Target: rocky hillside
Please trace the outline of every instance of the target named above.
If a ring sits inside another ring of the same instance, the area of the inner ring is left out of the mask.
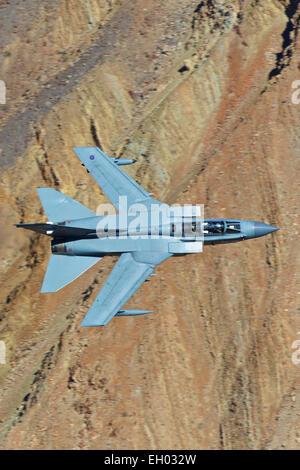
[[[7,103],[0,106],[0,210],[1,232],[0,257],[0,338],[6,345],[7,365],[0,365],[0,448],[5,449],[219,449],[300,448],[299,367],[292,362],[292,345],[300,331],[299,312],[299,200],[300,104],[293,98],[293,83],[300,78],[300,6],[293,0],[170,0],[164,3],[157,0],[0,0],[0,77],[7,85]],[[115,259],[105,259],[73,283],[55,294],[39,294],[50,251],[48,238],[14,228],[13,223],[46,221],[35,187],[54,187],[94,210],[106,198],[73,153],[72,146],[98,146],[111,156],[135,157],[138,162],[127,171],[150,192],[167,203],[204,203],[206,216],[260,220],[286,229],[266,237],[234,245],[205,247],[203,254],[169,260],[157,268],[158,277],[142,286],[128,304],[156,311],[153,315],[137,318],[116,318],[105,328],[79,328],[84,316],[112,268]]]

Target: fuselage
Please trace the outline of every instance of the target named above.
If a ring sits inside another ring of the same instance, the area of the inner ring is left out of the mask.
[[[137,221],[137,217],[128,217],[125,225],[118,214],[107,216],[100,216],[83,219],[66,221],[58,224],[66,228],[66,235],[65,239],[54,237],[52,244],[52,252],[56,254],[67,255],[92,256],[103,256],[107,254],[115,254],[124,252],[147,251],[170,252],[174,254],[187,254],[201,252],[204,244],[209,245],[231,243],[259,237],[279,229],[260,222],[231,219],[198,219],[194,217],[174,218],[166,223],[159,223],[153,224],[147,217],[142,218]]]

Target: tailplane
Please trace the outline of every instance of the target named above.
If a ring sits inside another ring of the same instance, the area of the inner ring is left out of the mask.
[[[62,222],[68,219],[76,219],[92,217],[96,215],[93,211],[87,208],[78,202],[67,196],[51,188],[37,188],[38,194],[49,221],[54,222]]]
[[[102,258],[98,257],[72,256],[58,255],[51,255],[42,286],[41,293],[46,293],[55,292],[70,283],[94,265]]]

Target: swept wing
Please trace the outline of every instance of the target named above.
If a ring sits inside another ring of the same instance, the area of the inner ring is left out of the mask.
[[[81,326],[96,326],[105,325],[116,315],[120,312],[122,307],[149,276],[153,271],[154,267],[161,262],[171,256],[171,254],[148,254],[139,253],[138,258],[135,257],[135,253],[123,253],[120,257],[93,304],[81,324]]]
[[[140,203],[144,204],[147,208],[152,204],[156,204],[161,202],[150,197],[150,194],[135,181],[110,158],[97,147],[75,147],[73,150],[87,169],[95,179],[117,210],[119,210],[119,196],[127,196],[127,203],[128,207],[133,204]]]

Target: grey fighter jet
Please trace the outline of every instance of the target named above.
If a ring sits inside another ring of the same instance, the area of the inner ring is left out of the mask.
[[[123,310],[123,306],[140,286],[152,275],[155,267],[170,257],[202,252],[203,244],[230,243],[263,236],[279,229],[261,222],[227,219],[203,219],[192,206],[177,207],[172,212],[169,206],[154,199],[125,172],[119,166],[134,163],[133,159],[117,159],[108,157],[99,148],[89,147],[74,148],[75,152],[87,170],[95,179],[110,200],[116,211],[110,214],[99,215],[67,196],[51,188],[38,188],[37,190],[48,219],[47,223],[27,224],[22,223],[15,226],[41,233],[52,237],[51,244],[52,252],[41,290],[42,293],[54,292],[68,284],[107,255],[120,255],[114,268],[80,326],[95,326],[106,325],[114,316],[137,315],[151,313],[145,310]]]

